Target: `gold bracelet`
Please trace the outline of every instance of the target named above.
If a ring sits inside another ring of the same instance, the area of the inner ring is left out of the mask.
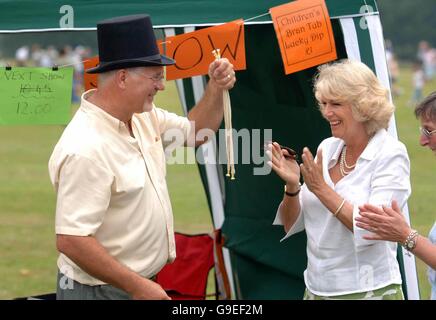
[[[345,203],[345,199],[343,199],[343,200],[338,208],[333,214],[336,218],[337,217],[340,211],[343,207]]]

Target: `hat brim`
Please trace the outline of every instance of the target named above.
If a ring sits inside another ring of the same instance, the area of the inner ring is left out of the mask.
[[[171,65],[175,64],[175,60],[163,55],[160,55],[160,59],[156,60],[142,59],[127,59],[118,61],[104,62],[100,62],[98,66],[85,70],[86,73],[93,74],[97,74],[119,69],[139,67],[158,66],[164,66]]]

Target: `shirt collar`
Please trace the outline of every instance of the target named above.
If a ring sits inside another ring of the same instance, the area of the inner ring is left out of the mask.
[[[96,116],[99,120],[99,122],[107,125],[115,130],[119,132],[125,125],[123,122],[109,114],[101,108],[87,100],[97,89],[92,89],[83,93],[81,97],[81,104],[80,108],[86,113],[92,116]]]
[[[373,160],[377,152],[379,152],[381,148],[388,133],[385,129],[379,129],[375,134],[370,140],[368,144],[365,148],[360,157],[367,160]]]
[[[376,132],[374,136],[369,140],[369,142],[362,153],[359,158],[365,159],[369,161],[373,159],[382,146],[388,132],[384,129],[380,129],[380,130]],[[342,139],[337,139],[337,143],[329,162],[329,168],[333,167],[337,162],[342,150],[345,143]]]
[[[334,166],[337,162],[339,158],[340,154],[345,143],[344,142],[342,139],[337,139],[337,142],[336,149],[332,149],[334,150],[329,162],[328,168],[330,168]]]

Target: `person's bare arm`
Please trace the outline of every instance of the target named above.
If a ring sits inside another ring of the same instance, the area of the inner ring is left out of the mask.
[[[191,130],[191,135],[188,140],[187,145],[193,145],[198,146],[207,141],[207,137],[201,137],[201,139],[195,139],[199,131],[203,129],[210,129],[210,133],[218,131],[223,118],[223,92],[232,88],[236,82],[235,73],[233,69],[233,65],[225,58],[212,62],[209,67],[209,75],[210,79],[206,87],[204,95],[201,99],[191,110],[188,114],[188,119],[195,123],[195,131]]]
[[[281,148],[281,146],[276,142],[268,145],[266,153],[270,160],[268,163],[271,167],[286,184],[287,192],[295,194],[299,191],[300,187],[299,185],[300,173],[299,166],[295,159],[291,156],[287,150]],[[298,195],[292,196],[292,197],[285,194],[280,209],[280,217],[286,233],[290,230],[297,220],[301,208]]]
[[[416,246],[411,252],[420,259],[433,269],[436,269],[436,245],[430,242],[429,239],[423,236],[419,235],[417,240],[417,244]]]
[[[164,290],[156,283],[142,277],[123,265],[110,255],[98,241],[94,237],[88,236],[79,236],[65,235],[57,234],[57,247],[60,252],[64,254],[74,262],[82,269],[90,275],[104,282],[112,285],[125,291],[134,299],[166,300],[170,299]]]

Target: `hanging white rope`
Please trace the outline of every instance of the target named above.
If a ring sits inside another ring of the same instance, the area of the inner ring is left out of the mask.
[[[235,172],[234,157],[233,142],[232,127],[231,108],[231,104],[229,92],[228,90],[224,90],[223,95],[223,109],[224,113],[225,135],[226,150],[227,160],[227,172],[226,176],[231,177],[231,181],[235,179]],[[221,57],[220,53],[220,49],[216,49],[212,51],[212,52],[216,60],[220,59]]]

